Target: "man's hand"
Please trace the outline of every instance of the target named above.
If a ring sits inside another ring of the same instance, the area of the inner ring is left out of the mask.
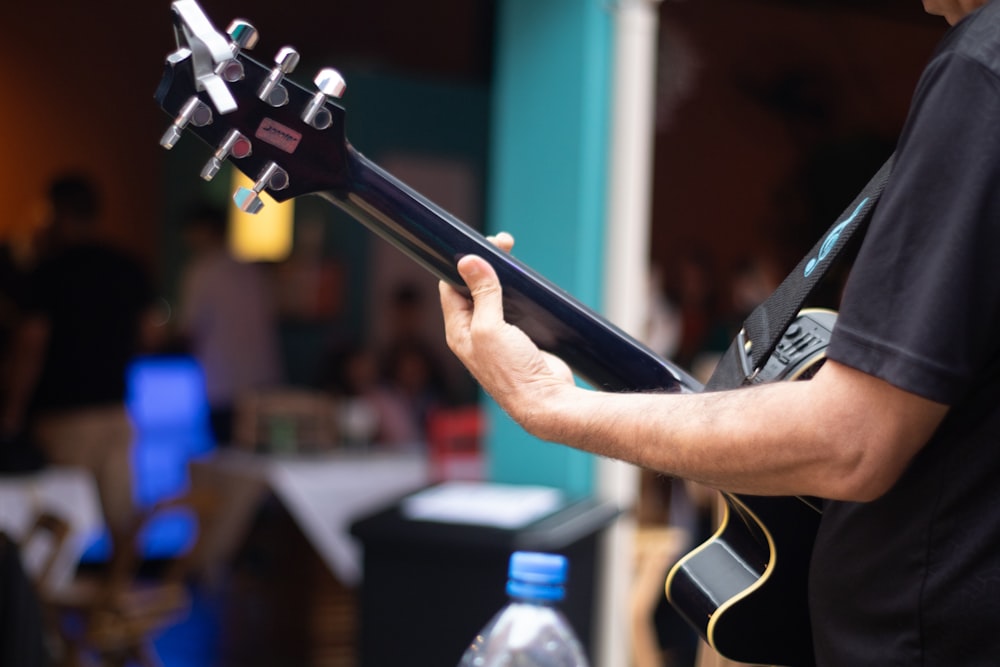
[[[485,389],[512,418],[537,437],[733,492],[761,495],[808,495],[852,501],[871,501],[887,491],[934,432],[947,412],[947,407],[899,389],[879,379],[829,359],[809,382],[777,382],[731,391],[692,393],[624,393],[591,391],[575,385],[568,367],[536,346],[523,331],[503,320],[502,288],[490,263],[470,254],[459,261],[457,269],[471,291],[472,301],[445,283],[440,288],[448,344]],[[510,249],[513,239],[505,235],[493,240],[500,248]]]
[[[471,292],[471,300],[442,280],[439,288],[448,345],[481,385],[509,415],[531,432],[542,424],[533,423],[540,416],[537,408],[566,388],[574,386],[572,373],[564,362],[538,348],[522,330],[504,321],[502,287],[492,266],[480,256],[467,255],[458,262],[457,269]],[[509,234],[501,233],[489,239],[500,248],[508,252],[513,247],[513,239]]]

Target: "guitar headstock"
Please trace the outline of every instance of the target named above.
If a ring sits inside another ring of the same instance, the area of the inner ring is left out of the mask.
[[[257,43],[258,33],[247,21],[235,19],[224,34],[213,26],[195,0],[177,0],[172,3],[178,48],[167,57],[164,74],[154,98],[173,120],[159,143],[170,150],[188,129],[215,150],[200,173],[205,180],[212,180],[227,159],[254,182],[253,188],[240,188],[233,197],[240,209],[253,213],[263,207],[259,194],[265,190],[278,202],[309,193],[335,189],[346,182],[347,149],[344,108],[332,102],[344,93],[344,78],[334,69],[322,69],[314,79],[315,88],[311,91],[288,78],[299,62],[299,54],[290,47],[283,47],[268,66],[245,55]]]

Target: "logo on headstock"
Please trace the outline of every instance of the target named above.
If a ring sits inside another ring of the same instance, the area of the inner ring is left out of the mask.
[[[302,134],[280,123],[269,118],[264,118],[254,134],[257,138],[285,152],[290,154],[294,152],[298,146],[302,138]]]

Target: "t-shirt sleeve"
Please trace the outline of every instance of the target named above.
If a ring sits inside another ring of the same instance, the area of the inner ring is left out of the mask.
[[[912,110],[900,139],[893,174],[878,205],[847,284],[828,354],[829,358],[869,373],[905,390],[950,405],[963,395],[979,368],[997,355],[1000,325],[1000,82],[989,70],[967,56],[945,53],[930,63],[916,91]]]

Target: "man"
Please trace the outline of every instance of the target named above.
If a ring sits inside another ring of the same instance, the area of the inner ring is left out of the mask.
[[[184,227],[184,240],[192,254],[183,276],[179,312],[179,334],[181,347],[190,351],[201,365],[205,378],[211,425],[215,440],[224,446],[232,443],[235,406],[240,396],[248,392],[275,387],[283,380],[276,314],[274,310],[272,292],[260,265],[238,261],[229,251],[227,245],[228,224],[225,209],[203,204],[189,212]]]
[[[102,509],[114,544],[129,527],[134,517],[131,458],[134,430],[125,407],[127,367],[137,354],[157,344],[159,325],[155,296],[147,272],[138,262],[102,240],[99,232],[100,200],[96,187],[85,175],[69,174],[53,179],[48,194],[50,217],[46,233],[49,244],[29,282],[25,312],[9,351],[10,377],[1,422],[6,435],[28,429],[51,464],[77,466],[92,470],[98,488]]]
[[[827,499],[811,569],[810,600],[818,665],[995,665],[1000,653],[1000,438],[1000,289],[994,258],[1000,237],[1000,0],[924,0],[925,9],[953,24],[922,76],[897,148],[896,167],[871,222],[847,287],[825,365],[812,381],[778,383],[729,392],[655,395],[598,393],[574,386],[565,364],[541,352],[520,330],[503,322],[501,290],[491,266],[476,256],[462,257],[457,266],[472,293],[472,302],[442,283],[441,296],[449,345],[502,408],[534,435],[737,493],[818,496]],[[497,245],[510,249],[512,238],[501,234]]]

